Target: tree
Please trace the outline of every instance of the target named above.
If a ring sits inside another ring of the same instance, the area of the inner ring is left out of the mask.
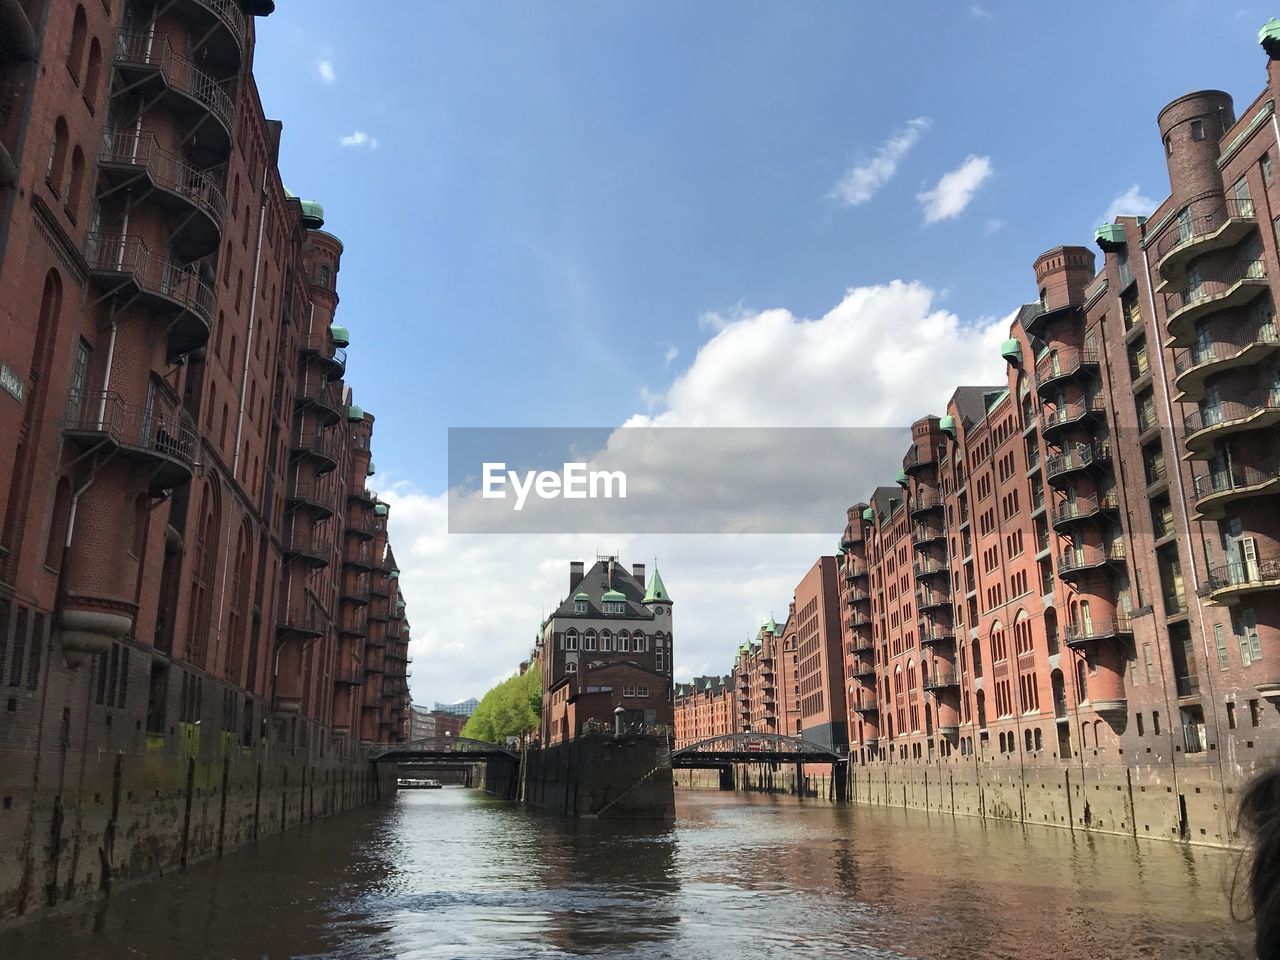
[[[541,699],[541,681],[535,670],[528,671],[502,681],[485,694],[461,731],[463,737],[493,743],[504,743],[507,737],[523,738],[537,728],[540,719]]]

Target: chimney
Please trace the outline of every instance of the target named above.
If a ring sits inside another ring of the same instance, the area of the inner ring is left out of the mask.
[[[646,569],[646,565],[642,563],[632,565],[632,576],[643,586],[645,583]]]
[[[580,561],[572,561],[570,565],[569,591],[571,595],[575,592],[578,586],[584,578],[584,563]]]

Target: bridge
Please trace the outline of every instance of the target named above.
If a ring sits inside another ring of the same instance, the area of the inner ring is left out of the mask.
[[[519,757],[517,753],[501,745],[461,737],[441,736],[394,744],[385,744],[375,747],[370,757],[372,762],[418,765],[435,765],[452,766],[490,761],[502,761],[518,763]]]
[[[845,761],[845,757],[822,745],[799,738],[769,733],[740,733],[709,738],[671,752],[671,766],[683,769],[722,768],[732,764],[753,763],[795,763],[837,763]]]

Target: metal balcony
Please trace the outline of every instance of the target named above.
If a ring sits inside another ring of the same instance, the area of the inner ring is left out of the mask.
[[[917,609],[924,610],[950,607],[950,597],[949,590],[925,590],[921,589],[916,592]]]
[[[874,678],[876,672],[874,665],[862,663],[858,663],[850,666],[849,671],[849,678],[860,680]]]
[[[911,500],[909,512],[913,517],[924,515],[935,510],[939,511],[943,510],[945,505],[942,497],[935,492],[927,491],[919,494]]]
[[[871,596],[867,591],[855,588],[851,588],[845,592],[846,603],[851,607],[858,603],[867,602],[871,601]]]
[[[296,479],[294,483],[286,489],[285,496],[286,508],[290,510],[305,509],[309,511],[313,521],[325,520],[333,515],[332,499],[330,492],[317,482]]]
[[[171,9],[180,16],[192,27],[192,34],[199,38],[199,47],[207,59],[229,74],[237,72],[241,65],[247,32],[244,14],[239,0],[172,0]]]
[[[315,360],[321,364],[328,379],[334,380],[341,379],[345,372],[347,357],[347,350],[336,345],[329,333],[303,337],[299,344],[299,350],[303,357],[309,360]]]
[[[187,130],[188,150],[199,163],[208,166],[224,161],[229,156],[235,122],[235,107],[231,98],[215,77],[196,66],[194,62],[174,49],[165,37],[142,31],[121,30],[116,34],[115,63],[125,82],[121,88],[133,96],[142,95],[151,101],[162,100],[175,112],[192,118]]]
[[[360,509],[348,512],[346,522],[346,532],[362,540],[372,540],[375,535],[375,527],[374,518],[365,510]]]
[[[312,637],[323,634],[325,622],[318,609],[307,605],[307,607],[286,608],[279,616],[276,626],[278,634],[289,636]]]
[[[286,560],[300,559],[313,569],[328,566],[333,545],[317,530],[311,528],[308,524],[296,523],[294,528],[283,537],[283,550]]]
[[[1086,623],[1068,623],[1064,632],[1064,643],[1071,648],[1079,648],[1096,641],[1132,635],[1131,619],[1127,616],[1119,616],[1112,618],[1092,618]]]
[[[144,185],[152,188],[154,202],[173,213],[176,224],[173,240],[175,250],[188,260],[204,257],[218,248],[226,215],[226,199],[215,177],[200,170],[181,157],[162,148],[153,134],[146,132],[109,130],[104,133],[98,159],[102,180],[111,187],[135,190]]]
[[[1210,597],[1214,602],[1231,604],[1238,601],[1241,597],[1257,593],[1280,591],[1280,555],[1246,561],[1240,560],[1212,569],[1209,574]]]
[[[358,687],[364,684],[366,676],[365,672],[357,666],[349,666],[337,668],[334,675],[334,682],[336,686]]]
[[[1111,466],[1111,449],[1109,443],[1095,443],[1093,444],[1080,444],[1046,460],[1045,470],[1047,479],[1052,483],[1057,480],[1064,479],[1078,472],[1091,469],[1105,469]]]
[[[1047,441],[1061,431],[1077,425],[1090,424],[1105,417],[1106,409],[1105,401],[1099,396],[1081,399],[1083,400],[1065,403],[1053,410],[1047,411],[1042,415],[1042,432]]]
[[[947,625],[937,624],[927,625],[922,621],[918,629],[918,634],[920,645],[933,645],[953,642],[955,638],[953,628]]]
[[[1212,251],[1232,247],[1256,227],[1257,220],[1253,200],[1231,198],[1213,206],[1209,211],[1184,220],[1172,219],[1155,242],[1156,268],[1165,279],[1174,280],[1184,275],[1187,263],[1193,258]]]
[[[325,473],[336,469],[338,461],[337,443],[334,439],[323,434],[317,435],[297,433],[291,435],[290,444],[291,455],[296,458],[308,458],[314,461],[317,473]]]
[[[371,597],[370,586],[367,582],[358,581],[347,585],[343,586],[340,593],[341,600],[361,606],[368,605]]]
[[[909,450],[903,462],[904,469],[910,475],[914,475],[926,468],[935,466],[937,462],[937,450],[933,445],[926,442],[925,446],[916,445]]]
[[[1250,463],[1232,463],[1229,468],[1213,469],[1212,464],[1209,474],[1195,476],[1193,483],[1193,494],[1198,517],[1204,519],[1222,519],[1227,504],[1266,494],[1280,492],[1280,456],[1273,456]]]
[[[940,559],[929,557],[923,557],[914,563],[914,574],[917,580],[923,580],[933,576],[950,576],[949,561],[945,558]]]
[[[1065,530],[1077,523],[1095,519],[1105,513],[1114,513],[1119,510],[1117,496],[1113,491],[1101,496],[1078,497],[1073,501],[1068,501],[1057,504],[1052,511],[1051,522],[1055,530]]]
[[[914,546],[918,549],[924,548],[935,542],[945,540],[945,533],[942,527],[923,524],[915,524],[912,530],[912,539]]]
[[[295,396],[295,407],[314,412],[322,423],[328,426],[338,423],[341,418],[342,404],[338,383],[325,379],[317,379],[300,385]]]
[[[1203,459],[1212,455],[1215,446],[1221,438],[1243,432],[1267,429],[1273,430],[1280,421],[1280,389],[1263,388],[1239,400],[1225,400],[1204,406],[1184,419],[1184,444],[1190,458]]]
[[[1126,552],[1122,541],[1116,541],[1103,548],[1080,546],[1064,551],[1060,556],[1058,562],[1058,575],[1064,582],[1077,580],[1089,571],[1104,569],[1113,564],[1118,565],[1123,568],[1126,557]]]
[[[857,653],[870,652],[875,649],[874,640],[869,636],[855,634],[851,642],[846,644],[846,651],[851,654]]]
[[[959,687],[959,679],[954,670],[937,670],[923,675],[922,684],[924,689],[933,691]]]
[[[1247,322],[1211,340],[1199,340],[1189,348],[1176,351],[1174,356],[1175,382],[1179,394],[1175,399],[1186,402],[1198,402],[1204,398],[1206,379],[1228,370],[1255,365],[1274,355],[1280,348],[1280,338],[1274,316]]]
[[[208,341],[216,302],[213,288],[204,281],[194,267],[180,263],[166,255],[151,252],[138,236],[91,233],[86,238],[85,256],[91,273],[109,296],[116,296],[155,311],[168,335],[168,357],[171,361],[205,345]]]
[[[1165,296],[1166,323],[1167,331],[1177,346],[1188,346],[1195,339],[1197,322],[1215,313],[1244,306],[1267,289],[1268,283],[1264,261],[1260,260],[1239,261],[1223,270],[1220,277],[1202,280]]]
[[[865,702],[863,703],[854,703],[849,707],[852,711],[862,715],[879,714],[879,705],[875,702]]]
[[[65,438],[78,446],[116,454],[129,461],[146,465],[150,492],[156,494],[190,482],[195,471],[198,441],[195,425],[187,412],[156,397],[147,406],[129,403],[114,392],[73,392],[69,396],[63,427]]]
[[[351,568],[361,570],[372,570],[375,564],[373,553],[368,547],[368,543],[361,543],[357,546],[351,547],[344,552],[343,564]]]
[[[1070,348],[1050,353],[1037,362],[1035,371],[1038,390],[1042,397],[1054,395],[1064,382],[1077,378],[1092,379],[1096,377],[1099,369],[1099,355],[1096,349],[1078,349]]]

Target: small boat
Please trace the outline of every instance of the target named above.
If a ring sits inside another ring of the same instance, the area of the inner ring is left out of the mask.
[[[401,789],[441,789],[442,785],[439,781],[432,779],[401,778],[397,780],[397,787]]]

